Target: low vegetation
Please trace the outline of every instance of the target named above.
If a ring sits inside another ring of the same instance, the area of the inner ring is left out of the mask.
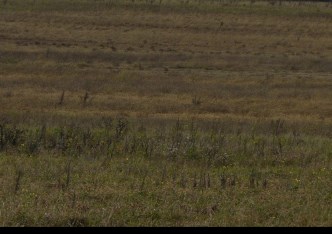
[[[332,17],[332,3],[320,1],[194,1],[164,0],[160,1],[124,0],[95,1],[7,0],[0,3],[0,226],[331,226],[332,214],[332,79],[332,29],[329,25]]]

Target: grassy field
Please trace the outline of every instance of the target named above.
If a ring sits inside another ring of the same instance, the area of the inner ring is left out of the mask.
[[[0,226],[332,226],[332,4],[326,2],[201,0],[90,0],[0,0]]]

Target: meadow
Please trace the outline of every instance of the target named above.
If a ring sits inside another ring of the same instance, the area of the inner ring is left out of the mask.
[[[332,3],[319,1],[149,0],[0,0],[0,226],[332,226]]]

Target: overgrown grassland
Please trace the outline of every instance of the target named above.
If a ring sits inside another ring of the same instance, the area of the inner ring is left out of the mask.
[[[0,0],[0,226],[332,226],[332,4],[327,2],[196,0],[182,1],[168,0],[148,1],[26,0]]]

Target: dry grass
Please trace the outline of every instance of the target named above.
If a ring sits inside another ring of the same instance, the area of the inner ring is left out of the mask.
[[[0,194],[3,201],[0,207],[0,226],[22,226],[206,226],[331,226],[331,183],[332,79],[332,30],[331,26],[332,4],[320,2],[268,1],[172,1],[87,1],[83,0],[39,1],[0,0],[0,128],[10,133],[0,133],[0,185],[4,188]],[[130,127],[125,138],[116,143],[105,146],[109,139],[117,139],[115,124],[111,128],[115,136],[102,132],[109,127],[107,120],[116,120],[121,117],[129,120]],[[230,154],[232,164],[210,164],[200,157],[210,150],[216,150],[214,161]],[[196,144],[175,146],[171,141],[187,142],[192,121],[198,126]],[[74,142],[64,153],[52,143],[60,144],[66,137]],[[212,134],[218,140],[217,131],[225,137],[223,148],[217,143],[209,148]],[[286,121],[281,135],[273,133],[277,119]],[[176,128],[178,119],[184,123],[180,136],[174,136],[171,129]],[[131,146],[137,153],[128,151],[127,147],[134,138],[140,143]],[[175,159],[172,151],[164,150],[171,146],[179,150]],[[59,132],[63,128],[68,130],[68,135],[62,136]],[[43,125],[47,134],[38,138]],[[111,152],[116,155],[111,161],[106,158]],[[166,134],[156,143],[160,132]],[[156,148],[150,152],[151,143]]]
[[[150,114],[163,113],[184,113],[191,115],[206,113],[213,113],[218,117],[224,114],[249,115],[256,118],[301,115],[310,115],[313,120],[322,117],[330,121],[331,111],[329,104],[331,97],[329,90],[331,83],[327,78],[331,72],[331,30],[326,25],[329,18],[323,17],[288,16],[288,17],[238,13],[209,14],[189,12],[185,14],[176,12],[158,13],[146,11],[140,14],[133,10],[114,9],[100,12],[49,12],[45,14],[38,12],[20,12],[4,11],[1,17],[1,55],[1,83],[3,96],[11,92],[10,98],[3,99],[1,105],[5,109],[14,109],[26,107],[37,95],[39,100],[33,103],[34,107],[57,111],[51,103],[55,102],[63,90],[67,91],[66,105],[70,108],[80,108],[79,97],[87,91],[92,94],[94,104],[87,107],[93,110],[108,110],[130,113],[139,111]],[[202,103],[199,108],[191,108],[191,101],[194,96],[201,97]]]

